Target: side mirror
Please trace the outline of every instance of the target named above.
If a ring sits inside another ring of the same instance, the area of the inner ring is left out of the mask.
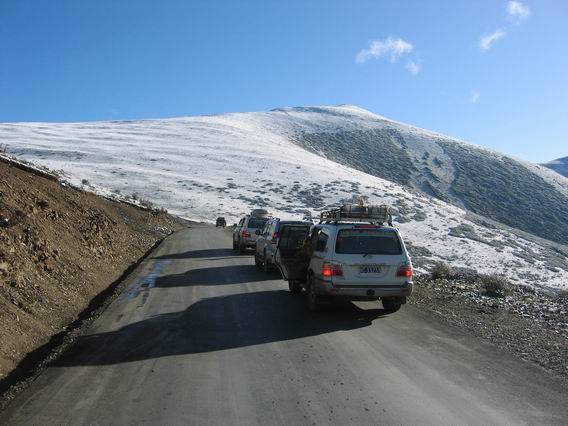
[[[255,232],[256,235],[261,235],[261,230],[259,229],[258,228]]]

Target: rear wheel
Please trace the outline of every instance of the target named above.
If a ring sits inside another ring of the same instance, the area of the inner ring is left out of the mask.
[[[399,310],[402,304],[402,302],[401,301],[396,299],[397,298],[383,298],[382,301],[383,306],[384,310],[388,313],[393,313]]]
[[[299,282],[297,281],[289,280],[288,283],[289,287],[289,291],[294,294],[299,294],[302,290],[302,288]]]
[[[245,247],[241,240],[239,238],[238,247],[238,251],[241,255],[242,254],[245,252]]]
[[[266,254],[266,250],[264,251],[263,260],[263,269],[265,273],[269,273],[270,271],[270,265],[267,258]]]
[[[258,257],[256,253],[255,256],[255,264],[259,269],[262,265],[262,263]]]
[[[232,242],[233,250],[237,250],[237,245],[234,239],[234,237]]]
[[[318,312],[319,308],[320,297],[316,294],[314,282],[312,274],[308,275],[307,291],[308,309],[312,312]]]

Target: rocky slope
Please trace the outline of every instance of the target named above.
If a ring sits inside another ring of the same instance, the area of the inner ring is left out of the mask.
[[[94,297],[104,290],[161,238],[181,225],[166,213],[152,213],[124,204],[105,200],[97,196],[62,186],[58,182],[12,166],[0,161],[0,343],[0,384],[22,358],[48,342],[51,336],[58,334],[86,308]]]

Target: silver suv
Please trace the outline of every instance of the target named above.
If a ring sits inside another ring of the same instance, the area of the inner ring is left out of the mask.
[[[274,263],[274,255],[276,248],[276,244],[278,239],[281,226],[286,225],[304,225],[310,227],[314,224],[310,221],[284,221],[278,218],[274,218],[267,221],[265,227],[261,230],[256,231],[258,238],[256,242],[255,262],[256,266],[260,267],[262,266],[265,272],[269,272],[269,271]]]
[[[390,218],[390,210],[385,206],[349,206],[323,213],[321,222],[310,229],[306,226],[296,225],[283,226],[280,231],[280,235],[275,256],[275,263],[281,271],[283,278],[288,281],[291,293],[300,293],[303,287],[307,292],[309,310],[316,311],[324,299],[342,298],[350,300],[381,300],[386,312],[396,312],[413,292],[413,273],[411,261],[399,231],[393,227]],[[382,225],[388,219],[388,226]]]
[[[233,229],[233,249],[238,251],[240,253],[244,253],[246,248],[255,248],[258,235],[256,231],[264,228],[265,225],[269,218],[265,216],[264,209],[262,212],[254,211],[249,215],[245,215]]]

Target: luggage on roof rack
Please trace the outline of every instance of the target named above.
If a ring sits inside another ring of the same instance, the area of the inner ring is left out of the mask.
[[[253,209],[250,214],[251,217],[264,217],[268,216],[268,211],[264,209]]]
[[[391,208],[386,205],[362,205],[348,204],[340,207],[340,208],[328,210],[321,213],[320,218],[321,222],[341,221],[364,222],[369,222],[382,224],[386,222],[392,227],[392,215]]]

